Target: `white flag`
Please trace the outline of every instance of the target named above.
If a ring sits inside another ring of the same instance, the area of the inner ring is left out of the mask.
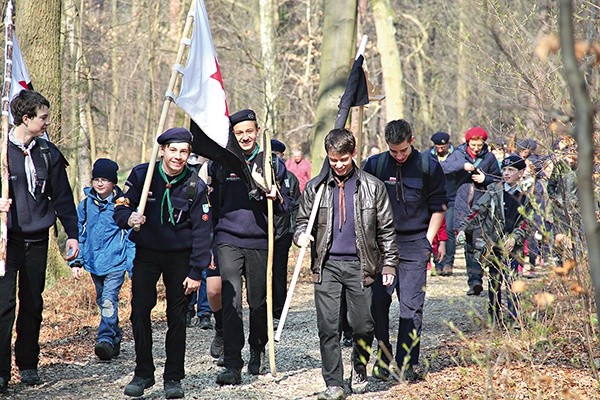
[[[188,114],[193,121],[197,124],[208,137],[222,147],[226,148],[229,141],[229,131],[230,127],[227,102],[219,66],[214,48],[208,18],[203,0],[195,0],[193,32],[187,64],[183,70],[182,86],[179,95],[174,102]]]

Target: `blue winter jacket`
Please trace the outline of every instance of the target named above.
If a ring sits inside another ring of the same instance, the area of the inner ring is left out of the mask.
[[[71,265],[78,262],[84,266],[85,270],[95,275],[104,276],[110,273],[122,271],[129,271],[130,277],[133,266],[133,261],[135,254],[135,247],[129,238],[130,230],[122,229],[118,227],[113,218],[115,200],[122,195],[121,189],[116,186],[112,196],[109,201],[101,200],[94,189],[90,187],[83,189],[86,196],[79,204],[77,209],[78,217],[80,254],[77,259],[73,261]]]

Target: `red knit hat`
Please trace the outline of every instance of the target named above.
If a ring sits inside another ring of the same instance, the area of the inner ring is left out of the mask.
[[[487,141],[488,137],[487,133],[483,128],[479,127],[473,127],[469,129],[468,129],[465,134],[465,141],[468,142],[473,138],[476,137],[480,137],[485,141]]]

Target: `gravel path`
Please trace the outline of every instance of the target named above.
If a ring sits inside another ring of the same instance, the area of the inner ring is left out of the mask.
[[[309,399],[325,388],[321,375],[316,320],[313,303],[313,287],[309,282],[299,282],[281,342],[276,345],[277,376],[265,375],[256,377],[243,373],[242,385],[220,387],[215,382],[215,377],[221,370],[207,352],[214,333],[198,328],[188,328],[188,349],[185,379],[183,383],[187,399]],[[91,348],[89,354],[67,362],[59,362],[40,369],[41,376],[45,383],[39,387],[25,388],[19,384],[11,386],[10,394],[4,398],[24,399],[124,399],[123,389],[132,377],[134,366],[134,355],[133,342],[129,340],[123,342],[121,356],[110,363],[98,362]],[[464,267],[458,268],[452,277],[429,277],[425,307],[422,349],[422,366],[426,358],[430,371],[427,380],[423,385],[443,384],[442,368],[452,364],[447,358],[439,356],[444,351],[445,343],[458,340],[456,336],[446,325],[449,320],[464,333],[480,330],[472,316],[485,312],[485,299],[483,295],[477,298],[465,296],[466,286],[466,275]],[[160,321],[154,325],[154,350],[157,384],[146,391],[145,399],[160,399],[163,395],[161,378],[164,362],[164,340],[166,324]],[[392,393],[396,384],[392,382],[371,382],[366,393],[349,397],[353,399],[370,399],[398,397]],[[349,377],[350,365],[350,349],[343,349],[345,377]],[[391,315],[398,315],[397,301],[393,301]],[[392,333],[397,331],[397,318],[392,318]],[[247,344],[242,355],[246,361],[249,357]],[[459,258],[458,265],[464,262]]]

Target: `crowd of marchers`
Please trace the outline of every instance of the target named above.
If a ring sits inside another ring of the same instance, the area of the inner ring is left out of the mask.
[[[0,393],[8,393],[12,364],[12,336],[15,323],[14,359],[24,385],[36,385],[43,382],[38,372],[40,334],[49,234],[58,217],[67,235],[65,255],[75,279],[81,279],[87,270],[95,287],[100,319],[94,351],[99,360],[109,361],[119,356],[123,336],[118,315],[119,293],[127,275],[132,279],[131,323],[135,345],[135,371],[123,394],[138,398],[155,383],[151,312],[157,303],[157,284],[161,276],[165,286],[167,327],[163,381],[165,398],[184,398],[187,326],[215,330],[209,352],[223,368],[215,378],[219,385],[240,385],[245,362],[242,353],[246,339],[242,314],[243,287],[249,309],[247,374],[265,374],[265,349],[268,341],[267,306],[268,202],[273,202],[275,232],[273,266],[273,317],[277,327],[287,295],[288,253],[292,243],[310,249],[314,300],[325,390],[317,396],[322,400],[344,399],[347,393],[365,391],[369,379],[418,381],[425,377],[419,363],[427,277],[453,275],[456,246],[465,246],[469,296],[480,296],[485,281],[488,286],[490,323],[501,329],[518,328],[519,298],[510,285],[518,276],[535,277],[535,266],[560,262],[565,253],[552,246],[551,235],[572,239],[577,222],[576,143],[568,136],[554,143],[555,154],[540,156],[534,139],[522,138],[511,152],[504,142],[491,140],[482,126],[466,130],[463,143],[454,145],[448,132],[432,134],[433,147],[417,151],[412,125],[403,119],[389,122],[384,130],[387,149],[357,163],[355,137],[347,129],[332,129],[323,142],[327,157],[318,175],[311,179],[311,165],[295,147],[285,163],[286,144],[272,139],[272,155],[265,153],[259,144],[260,130],[256,113],[248,108],[230,116],[231,128],[250,171],[261,171],[265,158],[272,158],[272,187],[250,195],[245,181],[228,167],[192,154],[193,135],[186,128],[169,128],[157,138],[160,158],[153,164],[135,165],[121,189],[118,185],[118,164],[104,157],[93,163],[91,186],[85,189],[85,197],[76,207],[66,173],[67,162],[57,147],[42,137],[50,122],[49,103],[39,92],[24,90],[10,104],[15,126],[8,133],[9,197],[0,199],[0,211],[8,214],[8,236],[5,275],[0,280]],[[398,328],[393,349],[390,337],[390,307],[395,291],[399,303]],[[352,346],[350,379],[345,382],[341,346]],[[145,179],[150,179],[149,191],[144,192]]]

